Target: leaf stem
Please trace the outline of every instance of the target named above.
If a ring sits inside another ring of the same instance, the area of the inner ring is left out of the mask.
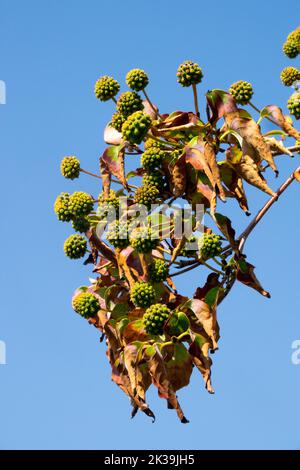
[[[102,179],[101,176],[98,175],[94,173],[88,171],[81,168],[80,167],[80,171],[83,173],[87,174],[87,175],[95,177],[99,179]]]
[[[251,102],[247,103],[256,111],[260,114],[262,112]],[[274,124],[277,125],[277,124],[273,119],[268,116],[263,116],[267,119]],[[260,123],[263,118],[264,117],[261,117],[258,122],[257,124],[261,124]]]
[[[197,88],[196,84],[192,84],[193,93],[194,99],[195,112],[198,118],[200,118],[199,106],[198,105],[198,99]]]
[[[158,109],[154,106],[149,97],[145,89],[142,90],[142,91],[147,101],[154,112],[156,116],[157,115],[160,119],[161,121],[162,119],[162,118],[158,111]]]

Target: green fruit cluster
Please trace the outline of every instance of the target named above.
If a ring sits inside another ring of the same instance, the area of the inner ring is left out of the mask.
[[[121,248],[121,249],[125,248],[129,245],[128,232],[128,223],[119,221],[113,221],[108,227],[108,229],[106,237],[109,242],[116,248]]]
[[[186,257],[195,257],[197,254],[197,250],[193,250],[188,248],[188,246],[190,243],[194,243],[197,241],[197,237],[195,236],[191,236],[187,241],[186,239],[185,245],[182,249],[180,253],[181,256]]]
[[[61,168],[61,173],[65,178],[73,180],[74,179],[78,178],[80,173],[80,161],[74,156],[65,156],[61,162],[60,170]]]
[[[184,87],[188,87],[192,85],[195,85],[201,82],[203,77],[203,73],[202,70],[197,63],[190,61],[185,61],[178,67],[177,74],[177,81]]]
[[[141,160],[141,164],[145,169],[146,171],[150,172],[154,171],[161,166],[161,164],[165,156],[165,152],[157,147],[152,147],[148,149],[142,154]]]
[[[77,218],[77,219],[87,215],[92,211],[93,207],[93,200],[92,196],[84,192],[75,192],[70,196],[69,203],[69,209],[72,214],[72,218]]]
[[[131,92],[130,91],[122,93],[118,100],[117,105],[117,109],[120,114],[126,118],[135,112],[143,110],[143,105],[142,101],[140,97],[136,92]]]
[[[72,222],[72,228],[76,231],[82,233],[86,233],[89,229],[91,225],[88,217],[81,217],[83,218],[73,219]]]
[[[252,85],[248,82],[240,80],[231,85],[229,89],[230,94],[234,97],[235,101],[239,104],[244,105],[248,104],[254,94]]]
[[[145,137],[151,126],[151,120],[150,116],[145,114],[141,111],[137,111],[128,117],[128,118],[122,126],[122,130],[123,138],[127,141],[132,144],[140,144]]]
[[[144,185],[139,187],[136,191],[134,198],[134,202],[137,204],[143,205],[150,209],[151,205],[156,203],[158,199],[160,192],[156,185],[152,185],[148,184],[150,185]]]
[[[149,271],[151,282],[165,282],[169,274],[169,271],[168,266],[163,259],[156,259],[151,263]]]
[[[143,322],[145,330],[148,334],[153,335],[159,335],[163,334],[163,328],[165,323],[168,319],[172,311],[166,306],[162,304],[155,304],[147,309],[143,317]]]
[[[199,242],[199,248],[201,256],[201,258],[206,259],[220,255],[222,251],[221,240],[220,236],[213,233],[205,233],[200,237]]]
[[[300,119],[300,92],[294,92],[290,97],[288,101],[287,106],[290,112],[297,120]]]
[[[112,98],[116,96],[120,89],[120,85],[119,84],[113,77],[108,76],[104,76],[102,77],[96,81],[94,91],[97,98],[101,101],[107,101]]]
[[[153,172],[150,174],[146,174],[144,175],[142,180],[143,186],[154,186],[158,188],[162,189],[164,185],[164,180],[162,175],[158,172]]]
[[[144,89],[148,85],[149,81],[149,80],[148,76],[144,70],[138,69],[133,69],[127,73],[126,78],[126,82],[129,87],[130,88],[135,91],[140,91]]]
[[[289,33],[289,34],[286,41],[283,46],[283,51],[286,56],[290,58],[294,58],[297,57],[300,52],[300,27]]]
[[[280,76],[282,83],[286,86],[290,86],[294,83],[300,80],[300,72],[297,68],[293,67],[287,67],[283,69]]]
[[[105,195],[103,192],[100,194],[98,199],[99,203],[97,210],[97,216],[101,218],[114,216],[112,217],[118,216],[119,212],[119,198],[114,190],[110,190],[108,197],[105,197]]]
[[[80,315],[85,318],[91,318],[96,316],[100,308],[100,307],[99,303],[97,299],[92,293],[88,292],[84,292],[75,296],[75,297],[72,302],[73,309]]]
[[[119,112],[115,112],[112,117],[110,125],[114,128],[119,132],[123,131],[122,130],[122,126],[126,120],[126,118]]]
[[[154,301],[156,296],[155,291],[152,285],[148,283],[144,282],[139,282],[134,285],[134,286],[131,291],[130,296],[131,300],[134,304],[137,307],[146,308],[150,306],[153,302]]]
[[[149,148],[156,147],[162,149],[166,148],[166,145],[164,143],[151,138],[147,138],[144,145],[145,149],[146,150],[151,149]]]
[[[138,227],[132,231],[130,237],[129,241],[132,248],[139,253],[148,253],[155,249],[159,243],[159,239],[152,237],[152,229],[149,227]]]
[[[87,243],[86,239],[82,236],[77,234],[74,234],[67,238],[64,244],[64,251],[66,255],[67,256],[71,259],[78,259],[84,256],[86,252],[87,248]]]
[[[69,207],[70,195],[69,193],[63,192],[56,199],[54,205],[54,210],[57,216],[60,221],[69,222],[72,218],[72,212],[71,212]]]

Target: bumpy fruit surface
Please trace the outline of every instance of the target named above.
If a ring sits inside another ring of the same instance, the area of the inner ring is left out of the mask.
[[[74,218],[80,218],[87,215],[92,211],[93,207],[93,201],[92,196],[84,192],[75,192],[70,196],[69,203],[69,208],[72,214],[73,219]]]
[[[134,286],[131,291],[130,298],[131,296],[131,301],[133,302],[136,307],[146,308],[150,306],[153,302],[154,301],[156,296],[155,291],[152,285],[148,283],[144,282],[139,282],[134,285]]]
[[[300,92],[294,92],[290,97],[288,101],[287,106],[290,112],[297,120],[300,119]]]
[[[206,259],[220,255],[222,250],[220,236],[217,235],[213,233],[205,233],[200,237],[199,242],[199,248],[201,256],[201,258]]]
[[[197,246],[195,246],[195,249],[192,249],[188,246],[191,244],[195,244],[197,241],[198,240],[196,236],[191,236],[186,242],[180,253],[181,256],[186,257],[195,257],[197,254]]]
[[[149,79],[145,71],[140,69],[133,69],[127,73],[126,78],[126,82],[129,87],[130,88],[135,91],[140,91],[144,89],[148,84],[149,83]]]
[[[300,46],[300,27],[298,27],[298,28],[290,33],[289,34],[287,38],[287,41],[293,41]]]
[[[108,241],[116,248],[125,248],[129,245],[128,232],[128,224],[124,222],[116,221],[110,224],[108,228],[107,236],[106,236]]]
[[[285,42],[283,46],[283,51],[286,56],[290,58],[294,58],[297,57],[300,51],[300,48],[298,43],[293,40],[289,40]]]
[[[167,278],[169,274],[169,270],[167,265],[163,259],[156,259],[151,263],[149,271],[151,281],[156,282],[164,282]]]
[[[167,147],[164,143],[151,138],[147,138],[144,145],[145,149],[146,150],[147,150],[153,147],[157,147],[161,149],[163,149]]]
[[[113,77],[108,76],[104,76],[102,77],[96,81],[94,90],[97,98],[102,101],[107,101],[112,98],[116,96],[120,89],[120,85],[119,84]]]
[[[129,92],[122,93],[118,100],[117,104],[117,108],[119,112],[120,113],[126,118],[135,112],[140,111],[143,109],[143,105],[142,101],[140,97],[136,92],[132,92],[128,91]]]
[[[81,292],[83,293],[76,295],[72,302],[72,306],[76,313],[80,315],[85,318],[90,318],[95,317],[100,308],[100,307],[99,303],[97,299],[92,293],[88,292]]]
[[[67,256],[72,259],[78,259],[84,256],[86,252],[87,248],[87,244],[86,240],[83,236],[76,234],[72,235],[68,238],[66,240],[64,244],[64,249],[66,256]]]
[[[122,128],[122,126],[126,120],[126,119],[121,113],[117,112],[115,112],[112,117],[111,122],[111,126],[119,132],[121,132]]]
[[[158,188],[163,188],[164,184],[164,180],[162,175],[158,172],[153,172],[150,174],[144,174],[142,182],[143,182],[143,186],[155,186]]]
[[[165,152],[157,147],[151,147],[142,154],[141,160],[141,164],[145,169],[145,170],[149,172],[154,171],[161,166],[161,164],[165,155]]]
[[[140,227],[133,230],[130,235],[130,243],[131,247],[139,253],[148,253],[152,251],[159,243],[159,239],[153,236],[152,239],[152,231],[150,227]]]
[[[244,105],[248,104],[251,99],[253,95],[253,89],[252,85],[248,82],[240,80],[231,85],[229,90],[230,94],[234,97],[235,101],[239,104]]]
[[[56,199],[54,205],[54,210],[59,220],[62,221],[69,222],[72,218],[72,213],[69,208],[70,194],[68,193],[62,192]]]
[[[142,186],[141,186],[137,189],[134,197],[134,201],[136,204],[140,204],[146,206],[149,210],[151,206],[151,205],[156,203],[158,199],[160,192],[156,185],[144,185]]]
[[[300,72],[297,68],[293,67],[287,67],[283,69],[280,76],[282,83],[286,86],[290,86],[294,84],[292,83],[299,81],[300,79]]]
[[[100,218],[109,217],[114,217],[118,216],[119,212],[119,199],[116,193],[116,191],[112,190],[110,190],[108,198],[107,196],[106,198],[103,192],[99,195],[98,201],[99,199],[99,204],[97,210],[97,214]]]
[[[137,111],[128,117],[128,118],[125,122],[122,127],[122,133],[125,140],[132,144],[140,144],[145,137],[151,126],[151,120],[150,116],[146,115],[141,111]]]
[[[61,173],[65,178],[73,180],[74,179],[78,178],[80,173],[80,161],[74,156],[65,156],[61,162],[60,170],[61,168]]]
[[[147,309],[143,317],[143,322],[145,330],[148,334],[153,335],[159,335],[163,334],[163,328],[165,323],[168,319],[172,311],[166,306],[162,304],[155,304]]]
[[[179,67],[177,71],[177,81],[184,87],[188,87],[192,85],[195,85],[201,82],[203,77],[203,73],[202,70],[197,63],[190,61],[184,61]]]
[[[88,218],[87,217],[83,217],[78,219],[73,219],[72,224],[73,229],[78,232],[83,233],[87,232],[89,230],[90,226],[90,222]]]

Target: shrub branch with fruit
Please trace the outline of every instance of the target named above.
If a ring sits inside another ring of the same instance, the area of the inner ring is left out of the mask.
[[[260,109],[252,102],[254,91],[251,84],[241,80],[231,85],[228,91],[214,89],[206,93],[206,116],[199,115],[198,88],[204,74],[197,63],[186,61],[178,67],[177,80],[181,86],[192,88],[195,111],[162,112],[152,103],[146,90],[150,80],[144,70],[133,69],[126,75],[128,90],[120,94],[120,85],[113,77],[103,76],[95,83],[95,95],[102,103],[111,100],[117,106],[104,132],[104,140],[108,145],[100,158],[98,175],[83,169],[77,156],[67,156],[61,162],[61,173],[66,178],[74,180],[84,173],[102,180],[101,193],[95,197],[86,192],[62,193],[56,199],[54,209],[59,220],[71,223],[75,233],[64,242],[64,252],[71,260],[86,257],[84,264],[92,264],[95,276],[90,285],[78,288],[73,295],[72,304],[75,311],[101,332],[101,341],[105,339],[108,359],[112,369],[112,379],[129,397],[132,407],[132,418],[139,409],[154,420],[154,414],[146,400],[146,391],[152,383],[157,388],[159,396],[167,401],[168,408],[175,410],[182,423],[188,422],[178,401],[176,391],[188,385],[193,369],[199,369],[208,393],[214,393],[211,381],[212,353],[218,349],[219,332],[217,310],[237,280],[266,297],[271,297],[257,279],[253,267],[244,254],[245,242],[255,227],[292,182],[300,179],[300,168],[294,169],[277,191],[272,189],[267,180],[270,171],[278,176],[279,157],[287,159],[300,151],[300,135],[293,122],[277,105],[268,105]],[[250,215],[246,192],[248,184],[269,195],[267,201],[238,237],[232,222],[222,211],[228,199],[235,200],[246,216]],[[282,71],[280,77],[283,85],[295,88],[287,103],[287,108],[296,120],[300,119],[300,70],[290,66]],[[195,269],[206,272],[204,285],[196,287],[192,299],[177,291],[174,281],[177,276]],[[165,210],[176,201],[186,201],[191,209],[189,220],[191,228],[190,233],[176,236],[177,216]],[[294,59],[300,52],[300,27],[290,33],[283,47],[285,55]],[[126,162],[136,156],[141,163],[132,171],[126,172]],[[204,208],[205,225],[195,209],[200,205]],[[265,132],[265,120],[271,121],[273,129]],[[144,211],[143,223],[137,215]]]

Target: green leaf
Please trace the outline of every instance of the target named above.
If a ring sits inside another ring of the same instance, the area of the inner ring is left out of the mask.
[[[214,308],[217,304],[218,298],[221,290],[222,289],[218,286],[209,290],[205,296],[205,302],[212,308]]]
[[[111,318],[116,319],[114,320],[119,320],[125,317],[127,317],[129,309],[129,307],[127,303],[119,303],[121,304],[116,304],[114,308],[111,311]]]

